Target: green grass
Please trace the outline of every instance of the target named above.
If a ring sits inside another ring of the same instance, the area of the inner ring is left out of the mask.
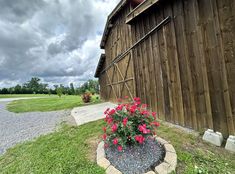
[[[0,174],[24,174],[28,173],[41,174],[76,174],[74,173],[83,174],[104,174],[104,170],[96,165],[95,161],[89,160],[92,147],[88,145],[91,143],[90,137],[97,137],[100,133],[101,122],[94,122],[79,127],[71,127],[64,125],[58,132],[52,133],[48,135],[42,136],[35,140],[31,142],[27,142],[10,149],[7,153],[0,157]]]
[[[0,98],[12,98],[27,97],[47,97],[50,95],[42,94],[5,94],[7,95],[3,94],[0,94]]]
[[[97,121],[78,127],[63,126],[59,131],[48,135],[42,136],[34,141],[18,145],[7,152],[0,159],[0,173],[6,174],[7,173],[47,173],[49,174],[54,173],[58,174],[63,173],[95,174],[104,173],[102,169],[95,164],[95,155],[97,146],[97,142],[101,139],[103,121]],[[216,147],[203,142],[200,137],[188,134],[177,128],[171,128],[163,123],[158,130],[158,135],[162,137],[174,145],[178,156],[178,163],[176,173],[183,174],[198,174],[200,169],[201,174],[233,174],[235,170],[235,155],[228,152],[223,148]]]
[[[170,142],[175,147],[177,154],[178,160],[177,169],[176,173],[191,174],[235,174],[235,155],[227,151],[222,147],[216,147],[210,144],[203,142],[201,136],[197,136],[190,134],[186,133],[180,129],[176,128],[173,128],[163,124],[158,131],[158,135]]]
[[[7,105],[7,109],[12,112],[19,113],[25,112],[42,111],[52,111],[57,110],[70,109],[74,107],[85,105],[82,100],[80,96],[71,96],[67,95],[69,96],[62,96],[61,98],[57,96],[53,96],[45,98],[30,99],[24,100],[20,100],[14,101],[10,103]],[[96,98],[100,96],[95,95],[93,97],[92,95],[92,100],[89,104],[99,103],[101,101],[100,100]]]

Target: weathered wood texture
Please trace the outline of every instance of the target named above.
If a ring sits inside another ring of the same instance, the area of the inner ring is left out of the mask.
[[[171,15],[171,21],[163,25],[157,30],[153,32],[140,43],[135,46],[126,57],[120,61],[119,66],[122,72],[128,70],[127,77],[123,78],[115,66],[109,69],[106,74],[110,78],[110,82],[105,82],[100,78],[101,83],[111,83],[124,80],[122,79],[135,78],[127,83],[132,94],[141,97],[142,101],[148,104],[152,110],[157,111],[159,117],[170,122],[198,130],[203,130],[209,128],[222,132],[226,136],[229,134],[235,134],[235,37],[235,0],[165,0],[155,5],[139,16],[128,26],[123,20],[127,14],[125,10],[119,13],[118,19],[110,33],[105,47],[106,55],[109,58],[106,63],[110,64],[113,58],[120,54],[137,42],[164,19]],[[125,95],[129,95],[128,89],[123,84],[108,86],[105,96],[107,100]],[[131,63],[130,68],[125,69],[130,56]]]
[[[101,91],[101,97],[106,100],[115,101],[119,98],[123,98],[125,96],[129,96],[131,97],[135,96],[135,84],[134,80],[132,55],[130,51],[125,54],[121,60],[113,62],[114,60],[131,46],[131,37],[130,26],[125,24],[126,19],[126,15],[130,12],[130,6],[126,6],[126,7],[122,9],[119,13],[112,21],[112,28],[109,33],[105,46],[105,50],[106,58],[105,62],[106,66],[111,65],[110,67],[105,70],[101,74],[99,78]]]

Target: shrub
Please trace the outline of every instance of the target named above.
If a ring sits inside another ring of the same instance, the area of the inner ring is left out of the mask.
[[[91,100],[91,93],[87,92],[86,92],[82,95],[82,99],[84,103],[89,103]]]
[[[106,115],[105,120],[106,124],[103,129],[104,133],[103,135],[103,139],[105,143],[105,147],[112,146],[116,146],[119,151],[122,151],[123,147],[132,145],[136,145],[143,144],[148,137],[153,137],[156,133],[156,129],[159,125],[156,119],[156,112],[151,112],[147,110],[147,104],[141,104],[140,98],[135,97],[134,102],[128,103],[120,103],[116,108],[112,109],[108,109],[103,113]]]

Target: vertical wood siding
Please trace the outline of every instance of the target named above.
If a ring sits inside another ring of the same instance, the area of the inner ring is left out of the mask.
[[[138,17],[129,25],[125,24],[125,17],[128,12],[127,8],[120,12],[110,33],[105,48],[107,66],[117,56],[125,51],[144,36],[152,29],[168,16],[171,16],[171,21],[162,26],[143,41],[131,49],[130,53],[125,56],[131,56],[131,66],[128,68],[127,77],[136,79],[128,83],[132,94],[140,97],[142,101],[148,104],[152,110],[157,111],[159,117],[167,121],[197,130],[203,130],[209,128],[222,132],[226,136],[230,134],[235,134],[235,37],[235,0],[164,0],[157,5],[152,7]],[[117,68],[110,68],[107,73],[100,76],[101,89],[101,93],[108,100],[113,100],[114,98],[129,94],[125,88],[123,88],[124,84],[111,87],[105,88],[103,83],[108,84],[102,77],[108,74],[115,81],[122,79],[117,71]],[[119,67],[123,73],[126,71],[127,63],[128,58],[124,58],[119,62]],[[117,91],[115,95],[113,91]]]

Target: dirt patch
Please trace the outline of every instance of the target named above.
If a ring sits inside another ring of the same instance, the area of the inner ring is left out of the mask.
[[[89,151],[87,155],[87,157],[90,161],[95,162],[96,162],[96,150],[98,145],[101,140],[99,137],[91,137],[93,138],[89,138],[86,143],[87,143],[89,147]]]

